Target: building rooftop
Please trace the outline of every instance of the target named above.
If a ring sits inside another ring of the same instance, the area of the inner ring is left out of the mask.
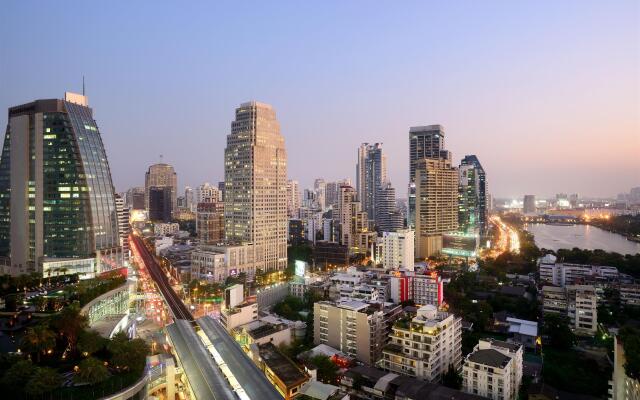
[[[520,347],[521,349],[522,345],[518,343],[513,343],[495,339],[481,339],[491,344],[491,345],[507,349],[511,351],[517,351]]]
[[[308,380],[308,376],[292,361],[280,352],[275,345],[270,343],[259,346],[259,353],[262,360],[277,376],[287,387],[295,386]]]
[[[265,324],[248,331],[248,334],[254,339],[259,339],[271,335],[280,331],[284,328],[282,325]]]
[[[517,333],[522,335],[531,336],[538,336],[538,323],[534,321],[530,321],[508,317],[506,320],[510,325],[509,330],[510,333]]]
[[[485,365],[492,367],[504,369],[511,359],[511,358],[503,354],[496,350],[492,349],[486,349],[484,350],[478,350],[469,355],[468,358],[472,362]]]

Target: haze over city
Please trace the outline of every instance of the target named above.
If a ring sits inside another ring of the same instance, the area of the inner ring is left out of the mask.
[[[274,105],[287,145],[289,178],[299,180],[302,187],[310,187],[317,176],[332,180],[354,176],[357,147],[363,142],[383,142],[390,176],[399,197],[406,197],[408,127],[441,123],[446,128],[446,146],[458,160],[468,154],[477,154],[489,176],[489,191],[496,197],[520,196],[526,192],[548,197],[563,191],[587,196],[611,197],[640,183],[640,35],[638,2],[460,2],[453,4],[414,2],[391,8],[366,2],[332,3],[191,3],[187,6],[165,2],[149,2],[90,4],[82,2],[48,3],[13,1],[4,3],[0,26],[0,42],[0,109],[42,98],[57,98],[65,89],[80,92],[85,75],[87,96],[96,111],[117,191],[144,184],[144,170],[161,157],[176,168],[179,187],[223,180],[223,151],[235,107],[246,100],[258,100]],[[5,113],[0,123],[7,124]]]

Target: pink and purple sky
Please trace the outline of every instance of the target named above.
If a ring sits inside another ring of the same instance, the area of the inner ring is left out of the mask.
[[[145,169],[161,155],[176,167],[180,187],[223,180],[223,150],[236,105],[251,99],[270,103],[276,108],[289,153],[289,176],[308,188],[317,176],[328,180],[354,176],[356,149],[361,142],[383,142],[387,154],[389,175],[400,197],[405,197],[408,174],[408,127],[415,125],[444,124],[447,146],[457,161],[467,154],[477,154],[488,174],[491,192],[498,198],[529,193],[547,197],[563,191],[588,196],[613,196],[640,184],[640,3],[636,1],[545,1],[369,2],[363,1],[283,2],[170,2],[148,1],[99,3],[76,1],[47,2],[10,0],[3,3],[0,18],[0,107],[4,109],[39,98],[61,97],[65,90],[80,91],[83,74],[86,78],[88,95],[105,142],[117,191],[143,184]]]

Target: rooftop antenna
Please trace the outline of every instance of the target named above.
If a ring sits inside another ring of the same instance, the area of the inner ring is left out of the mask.
[[[82,95],[85,96],[85,77],[83,74],[82,81]]]

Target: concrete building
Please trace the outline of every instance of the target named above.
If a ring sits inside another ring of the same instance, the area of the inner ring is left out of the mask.
[[[449,313],[438,311],[435,306],[427,305],[418,309],[416,318],[396,322],[393,326],[390,343],[383,349],[383,356],[378,365],[385,370],[433,382],[441,380],[451,365],[454,369],[459,370],[462,361],[461,346],[461,318]]]
[[[557,286],[561,287],[583,283],[597,283],[595,282],[608,283],[617,282],[619,278],[619,273],[617,267],[605,266],[601,266],[556,262],[556,258],[553,254],[548,254],[538,259],[539,272],[541,281]]]
[[[430,125],[428,126],[421,126],[411,127],[409,131],[409,156],[410,162],[408,200],[407,227],[411,229],[415,229],[416,196],[416,189],[415,180],[418,161],[427,158],[451,160],[451,156],[449,152],[444,149],[444,140],[445,136],[444,127],[440,125]]]
[[[195,194],[193,188],[189,187],[191,186],[186,186],[184,191],[185,207],[188,211],[195,212],[196,208]]]
[[[383,232],[382,238],[379,238],[380,248],[380,256],[379,260],[385,269],[401,269],[413,271],[414,267],[414,244],[415,236],[414,231],[407,229],[394,232]]]
[[[218,201],[213,201],[211,202],[202,202],[197,204],[196,219],[196,233],[202,244],[221,244],[224,240],[224,229],[225,225],[224,220],[224,204]]]
[[[177,223],[155,223],[154,226],[154,233],[156,236],[160,236],[173,235],[179,232],[179,224]]]
[[[339,243],[326,241],[317,241],[313,247],[313,251],[312,255],[314,263],[318,268],[326,269],[338,267],[344,267],[349,265],[349,250],[348,246]]]
[[[375,243],[377,235],[374,231],[369,230],[369,221],[367,212],[362,211],[361,204],[357,199],[357,192],[350,186],[341,186],[338,193],[338,203],[336,208],[333,212],[333,218],[338,226],[340,240],[340,244],[348,246],[350,254],[366,254],[372,247]]]
[[[374,364],[379,358],[388,334],[384,311],[364,302],[352,300],[338,303],[323,301],[314,303],[314,345],[325,344],[336,349],[369,365]]]
[[[614,363],[612,376],[612,380],[610,381],[609,398],[611,400],[640,400],[640,381],[628,375],[625,368],[625,364],[627,363],[627,358],[622,341],[620,340],[619,336],[614,336]]]
[[[510,317],[506,317],[506,321],[509,326],[508,331],[511,336],[511,340],[517,343],[521,343],[527,349],[535,350],[537,346],[538,330],[538,322],[525,320]]]
[[[216,250],[212,250],[207,246],[199,246],[195,248],[191,254],[191,279],[207,280],[213,282],[224,282],[229,275],[225,260],[225,254]]]
[[[120,241],[120,245],[122,248],[122,253],[124,265],[128,267],[130,259],[130,254],[129,235],[131,232],[129,221],[130,214],[129,213],[129,208],[125,206],[124,200],[121,196],[116,194],[115,197],[116,207],[118,222],[118,228]]]
[[[63,100],[55,99],[40,100],[9,108],[7,129],[0,159],[0,273],[15,275],[34,273],[46,275],[52,264],[70,274],[78,273],[82,278],[123,266],[114,187],[100,131],[85,96],[67,92]]]
[[[168,188],[170,192],[170,199],[168,212],[170,216],[172,212],[177,209],[177,175],[173,167],[168,164],[161,163],[157,164],[151,165],[145,175],[145,198],[147,210],[150,210],[150,192],[151,188]]]
[[[382,143],[369,144],[364,142],[358,149],[358,155],[356,167],[356,183],[357,199],[361,202],[363,211],[367,212],[369,220],[378,222],[376,219],[378,214],[377,209],[379,202],[379,195],[384,183],[387,181],[386,162],[386,157],[383,152]]]
[[[309,375],[302,370],[292,361],[288,358],[276,347],[274,343],[266,343],[258,346],[258,366],[265,374],[267,378],[284,398],[286,400],[292,399],[299,395],[303,385],[309,381]]]
[[[534,214],[537,212],[535,195],[525,195],[523,201],[523,213],[526,214]]]
[[[565,315],[569,318],[572,329],[579,334],[594,335],[597,330],[597,295],[593,286],[585,285],[569,285],[565,287],[544,286],[542,291],[543,297],[543,313],[555,313]]]
[[[299,218],[298,211],[302,204],[301,201],[301,195],[298,181],[294,180],[287,180],[287,216],[290,218]]]
[[[174,208],[171,203],[172,189],[169,187],[159,187],[153,186],[148,188],[147,192],[148,216],[150,221],[171,222]]]
[[[126,191],[125,197],[125,202],[127,207],[131,210],[142,210],[146,209],[145,200],[145,187],[134,187]]]
[[[494,340],[480,340],[472,352],[466,357],[463,368],[463,391],[472,394],[495,400],[516,400],[522,379],[523,367],[523,350],[522,345]]]
[[[222,191],[216,186],[208,182],[206,182],[196,187],[195,200],[196,204],[205,203],[220,203],[224,201]]]
[[[416,215],[415,219],[416,229],[416,258],[426,258],[438,254],[442,251],[443,235],[458,230],[458,169],[452,166],[450,160],[442,159],[423,159],[416,162],[416,175],[415,179],[416,193],[415,201],[416,205]]]
[[[618,290],[620,295],[620,301],[622,305],[629,306],[640,306],[640,284],[623,284],[618,286]]]
[[[284,138],[280,133],[280,127],[273,108],[267,104],[252,101],[241,105],[236,111],[236,117],[232,124],[225,151],[225,238],[228,243],[249,245],[255,269],[265,270],[285,270],[287,263],[287,160]]]
[[[404,225],[402,214],[397,210],[396,201],[396,193],[391,183],[387,181],[382,185],[377,194],[376,217],[375,219],[377,232],[394,232],[402,229]]]

